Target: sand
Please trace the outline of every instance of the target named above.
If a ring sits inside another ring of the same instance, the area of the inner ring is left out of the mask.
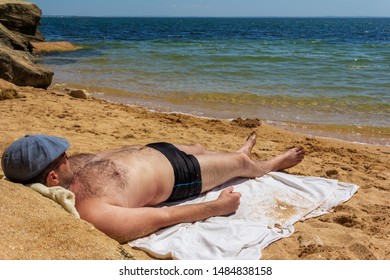
[[[252,155],[257,159],[266,159],[297,145],[303,146],[308,154],[301,164],[287,171],[292,174],[319,176],[356,184],[360,186],[359,191],[347,202],[337,207],[330,214],[296,223],[296,232],[291,236],[273,243],[263,251],[263,259],[275,260],[322,259],[342,260],[390,259],[390,195],[390,147],[352,143],[294,133],[254,120],[242,120],[230,121],[199,118],[185,115],[151,112],[139,107],[116,104],[93,98],[81,99],[50,89],[46,90],[27,87],[17,87],[0,79],[0,89],[13,88],[23,98],[0,100],[0,155],[11,142],[29,133],[42,133],[64,137],[72,144],[69,153],[92,152],[134,144],[145,144],[152,141],[167,141],[186,144],[200,143],[210,149],[229,151],[238,149],[252,130],[257,132],[258,140]],[[114,259],[151,259],[147,254],[116,242],[94,228],[91,224],[73,217],[54,202],[21,185],[0,180],[0,259],[64,259],[68,260],[93,259],[97,260]]]

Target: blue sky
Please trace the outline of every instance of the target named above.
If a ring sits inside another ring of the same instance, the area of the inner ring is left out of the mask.
[[[375,16],[390,17],[390,0],[113,0],[109,1],[105,0],[29,0],[39,6],[45,15],[64,15],[87,16],[192,16],[239,17],[252,16],[256,17],[269,16],[300,16],[304,17],[317,16]]]

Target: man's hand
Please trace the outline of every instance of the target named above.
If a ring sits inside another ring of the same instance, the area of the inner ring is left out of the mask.
[[[240,200],[241,194],[237,192],[233,192],[234,188],[232,187],[228,187],[228,188],[222,191],[219,196],[215,201],[215,204],[217,208],[217,211],[219,211],[218,215],[229,215],[234,213],[238,208],[240,204]]]

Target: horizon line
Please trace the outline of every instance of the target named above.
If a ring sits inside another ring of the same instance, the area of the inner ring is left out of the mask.
[[[79,17],[102,18],[390,18],[390,16],[334,16],[330,15],[326,16],[174,16],[152,15],[137,16],[131,15],[127,16],[121,15],[67,15],[47,15],[43,14],[42,17],[64,17],[75,18]]]

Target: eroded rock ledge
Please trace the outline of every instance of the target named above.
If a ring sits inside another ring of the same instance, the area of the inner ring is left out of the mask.
[[[0,78],[8,81],[20,86],[31,86],[39,88],[46,88],[52,83],[53,72],[35,63],[32,55],[34,42],[43,42],[44,38],[41,34],[38,29],[42,15],[42,11],[35,4],[19,0],[0,0]]]

